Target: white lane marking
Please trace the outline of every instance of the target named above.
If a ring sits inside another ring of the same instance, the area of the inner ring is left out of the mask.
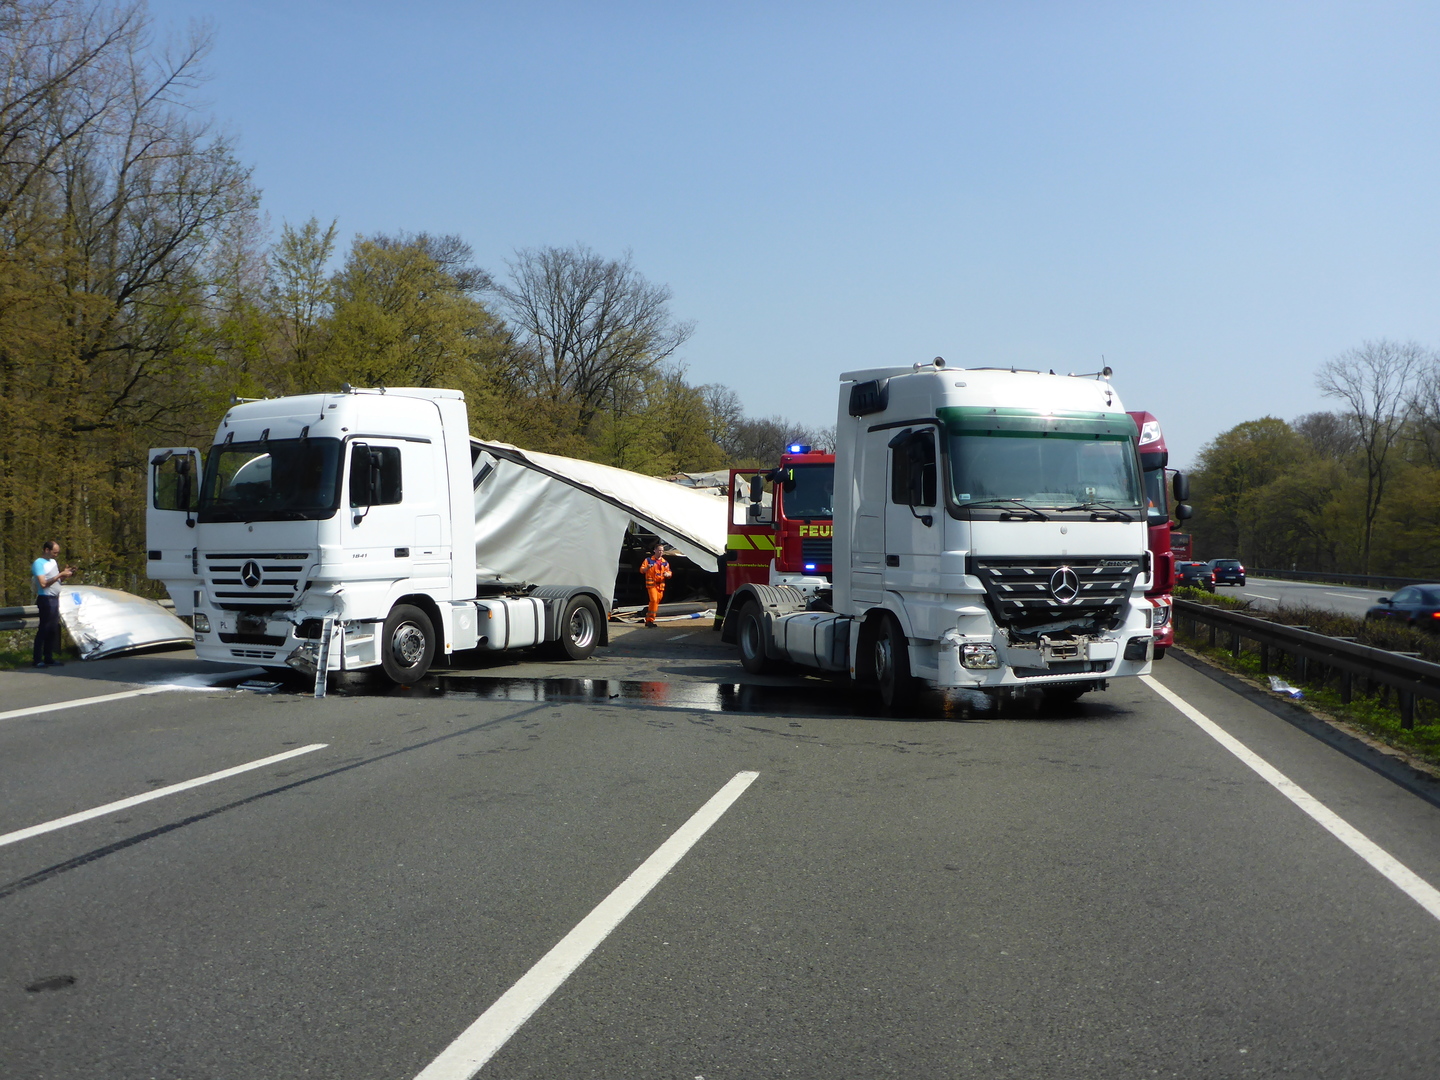
[[[0,847],[150,801],[266,766],[323,748],[329,744],[313,744],[155,790],[123,799],[47,822],[0,835]]]
[[[694,636],[699,631],[693,631],[671,637],[670,641],[679,641]]]
[[[4,712],[0,712],[0,721],[79,707],[110,702],[171,691],[185,690],[189,691],[226,689],[214,685],[212,680],[249,677],[264,670],[256,668],[233,671],[210,677],[208,682],[204,677],[190,676],[178,681],[148,686],[132,690],[76,699]]]
[[[1140,676],[1142,681],[1322,826],[1436,918],[1440,920],[1440,892],[1338,815],[1177,695],[1150,676]]]
[[[1326,595],[1362,600],[1367,599],[1366,595],[1344,593],[1332,591],[1327,591]]]
[[[173,688],[167,685],[148,687],[135,690],[70,700],[62,702],[9,711],[0,714],[0,721],[31,715],[35,715],[87,705],[98,704],[163,692]]]
[[[760,774],[751,770],[738,773],[607,897],[417,1076],[415,1080],[470,1080],[486,1063],[559,987],[720,818]]]
[[[1251,597],[1279,603],[1280,598],[1261,594],[1256,594],[1252,592],[1247,592],[1247,595]]]

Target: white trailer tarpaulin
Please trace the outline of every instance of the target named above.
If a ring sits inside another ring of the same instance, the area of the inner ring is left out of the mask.
[[[154,601],[115,589],[85,585],[62,587],[59,607],[62,620],[85,660],[97,659],[116,653],[160,645],[193,643],[194,635],[190,626]]]
[[[652,532],[704,570],[715,571],[726,548],[728,504],[726,500],[659,479],[608,466],[472,439],[472,445],[480,451],[474,462],[476,574],[502,580],[564,585],[589,585],[612,598],[623,537],[632,521]]]

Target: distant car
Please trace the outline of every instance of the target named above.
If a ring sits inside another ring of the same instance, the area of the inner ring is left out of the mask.
[[[1440,632],[1440,583],[1409,586],[1402,588],[1389,597],[1381,597],[1378,605],[1370,608],[1365,615],[1366,620],[1380,620],[1399,623]]]
[[[1208,564],[1214,575],[1214,581],[1215,585],[1226,584],[1231,584],[1243,587],[1246,583],[1246,573],[1245,568],[1237,559],[1213,559]]]
[[[1202,589],[1213,592],[1215,588],[1215,580],[1214,573],[1208,563],[1194,562],[1182,562],[1175,565],[1175,585]]]

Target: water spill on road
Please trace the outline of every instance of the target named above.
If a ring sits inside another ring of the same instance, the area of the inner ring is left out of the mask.
[[[801,685],[766,685],[732,682],[566,678],[534,678],[457,675],[436,672],[415,687],[400,687],[373,680],[345,680],[331,691],[332,697],[421,696],[496,702],[613,705],[779,716],[889,719],[875,694],[841,683],[808,682]],[[1038,693],[998,702],[992,695],[964,690],[924,695],[916,719],[961,721],[983,719],[1076,716],[1084,713],[1083,706],[1046,702]]]

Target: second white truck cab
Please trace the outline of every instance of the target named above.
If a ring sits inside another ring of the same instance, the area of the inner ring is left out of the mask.
[[[227,411],[204,462],[196,448],[152,449],[147,520],[149,577],[164,581],[180,615],[192,617],[200,659],[325,672],[380,666],[395,683],[412,683],[423,677],[438,656],[469,649],[503,650],[549,643],[564,657],[587,657],[605,638],[609,598],[594,587],[477,580],[475,497],[479,453],[472,443],[463,393],[443,389],[346,390],[342,392],[240,402]]]
[[[723,633],[740,646],[742,663],[754,673],[783,661],[876,685],[889,708],[909,709],[921,687],[1007,691],[1036,686],[1054,697],[1073,698],[1114,678],[1148,673],[1154,647],[1146,590],[1151,572],[1135,427],[1108,378],[996,369],[954,369],[938,359],[911,367],[854,371],[841,376],[837,433],[832,595],[809,600],[787,587],[747,585],[732,598]]]

